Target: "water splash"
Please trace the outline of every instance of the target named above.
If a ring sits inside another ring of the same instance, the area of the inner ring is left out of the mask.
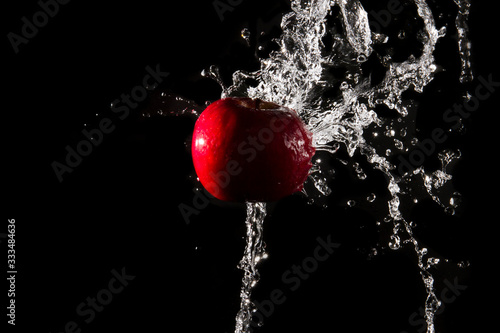
[[[445,168],[454,159],[459,158],[459,154],[444,152],[438,156],[443,164],[441,169],[430,173],[421,166],[412,173],[401,175],[396,174],[396,165],[388,158],[395,152],[407,150],[409,139],[413,145],[417,142],[410,131],[412,114],[417,110],[412,101],[403,99],[403,93],[411,89],[420,94],[432,80],[438,68],[433,54],[438,40],[446,35],[446,27],[437,27],[432,11],[425,0],[412,0],[414,10],[423,27],[417,37],[421,45],[421,54],[410,54],[405,61],[393,61],[390,54],[375,50],[373,46],[387,44],[391,40],[387,35],[371,32],[367,14],[359,0],[291,0],[291,11],[283,16],[281,27],[283,32],[278,41],[280,49],[271,53],[268,59],[261,59],[261,69],[255,72],[236,71],[233,75],[233,86],[223,88],[222,98],[241,94],[285,105],[297,111],[312,132],[315,146],[319,150],[335,154],[341,144],[352,158],[356,153],[364,156],[373,169],[380,171],[385,176],[390,197],[387,202],[387,215],[384,220],[392,223],[392,232],[388,246],[395,251],[408,244],[414,250],[423,283],[426,291],[425,314],[427,333],[434,333],[434,316],[441,303],[436,295],[433,276],[429,270],[439,263],[440,259],[428,256],[428,248],[422,248],[413,233],[413,225],[400,209],[402,192],[400,188],[412,186],[415,177],[421,177],[424,187],[431,198],[445,209],[455,208],[460,198],[458,193],[449,198],[449,205],[444,203],[438,192],[452,177]],[[253,229],[249,229],[248,243],[243,263],[246,270],[242,292],[242,308],[237,318],[237,332],[245,332],[251,312],[250,290],[255,280],[255,269],[252,265],[255,255]],[[466,23],[470,5],[469,0],[454,0],[460,10],[455,21],[459,37],[458,43],[461,60],[461,83],[472,80],[470,61],[470,43],[467,38],[468,28]],[[325,196],[332,192],[320,167],[316,165],[312,168],[310,179],[318,192]],[[378,82],[373,82],[371,74],[364,71],[363,64],[370,59],[377,60],[386,69],[384,77]],[[375,109],[380,106],[397,111],[399,124],[389,123],[378,115]],[[392,139],[392,147],[381,143],[377,128]],[[341,26],[329,24],[327,18],[332,15],[334,6]],[[353,165],[359,179],[366,179],[366,173],[357,165]],[[249,205],[247,222],[255,219],[255,207]],[[344,68],[344,75],[332,75],[330,69]],[[258,82],[257,86],[246,86],[248,77]],[[397,38],[405,38],[407,33],[402,29]]]
[[[245,222],[246,226],[246,245],[243,258],[238,266],[244,273],[240,295],[241,300],[240,309],[236,317],[236,333],[241,333],[248,332],[255,306],[251,300],[251,294],[253,289],[259,280],[260,275],[257,269],[257,264],[263,259],[267,258],[267,254],[265,251],[265,246],[262,237],[263,227],[263,223],[266,216],[266,203],[247,203],[247,217]]]
[[[455,24],[457,29],[458,35],[458,41],[459,53],[461,61],[461,65],[460,82],[464,83],[472,81],[473,77],[470,58],[471,56],[471,44],[468,38],[469,30],[467,23],[471,4],[469,0],[454,0],[454,1],[458,7],[458,13],[456,17]]]
[[[454,177],[447,172],[447,167],[454,161],[459,159],[461,155],[460,149],[456,151],[446,150],[438,154],[438,157],[441,163],[441,169],[428,174],[423,168],[418,168],[412,173],[415,175],[420,175],[422,178],[424,187],[429,195],[433,200],[435,202],[445,209],[445,212],[450,213],[452,209],[458,206],[458,202],[453,198],[457,197],[456,191],[448,200],[449,204],[442,203],[444,200],[440,198],[440,189],[449,181]]]
[[[194,102],[170,91],[164,90],[160,92],[156,92],[154,97],[151,99],[149,107],[143,110],[142,115],[143,117],[148,118],[158,116],[187,116],[195,118],[199,117],[199,116],[203,110],[203,108]]]

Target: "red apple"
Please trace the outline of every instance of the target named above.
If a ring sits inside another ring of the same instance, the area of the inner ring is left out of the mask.
[[[195,170],[200,181],[207,191],[217,198],[225,201],[254,202],[275,201],[301,190],[312,165],[311,160],[315,150],[312,144],[312,136],[296,113],[291,109],[258,99],[244,98],[225,98],[212,103],[202,112],[195,125],[192,143],[192,154]]]

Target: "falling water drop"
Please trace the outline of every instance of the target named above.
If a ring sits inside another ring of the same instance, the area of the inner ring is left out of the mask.
[[[359,54],[361,55],[358,55],[357,60],[358,63],[362,63],[367,61],[367,57],[363,54]]]
[[[465,261],[461,261],[457,263],[457,266],[460,268],[466,268],[470,266],[470,262],[467,260],[463,260]]]
[[[250,41],[251,33],[249,29],[247,28],[245,28],[241,30],[241,37],[246,41],[247,45],[251,46],[250,45]]]
[[[450,206],[455,208],[459,206],[461,204],[462,200],[462,195],[458,192],[454,192],[450,198],[449,202]]]
[[[444,26],[440,28],[438,32],[438,36],[440,37],[444,37],[446,35],[447,31],[447,30],[446,26]]]
[[[394,144],[397,149],[402,150],[403,150],[404,146],[402,141],[398,139],[394,139]]]
[[[394,137],[396,135],[396,131],[392,128],[387,128],[387,129],[384,134],[388,137]]]
[[[446,207],[444,210],[445,214],[450,215],[450,216],[455,215],[456,211],[455,212],[455,208],[451,207]]]

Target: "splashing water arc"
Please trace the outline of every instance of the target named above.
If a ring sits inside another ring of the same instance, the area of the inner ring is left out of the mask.
[[[419,271],[426,291],[425,312],[428,333],[434,333],[434,316],[441,303],[436,295],[433,276],[428,269],[439,263],[440,259],[427,256],[427,249],[420,246],[412,231],[412,225],[400,210],[401,186],[408,186],[413,179],[421,178],[429,196],[443,208],[449,209],[435,192],[453,177],[445,169],[451,161],[460,157],[460,152],[447,151],[440,154],[442,169],[429,173],[422,167],[398,176],[395,171],[396,167],[388,158],[388,146],[378,143],[374,135],[367,135],[367,128],[385,128],[394,139],[394,149],[403,150],[407,137],[406,130],[398,138],[392,125],[384,123],[374,110],[378,106],[383,106],[397,111],[401,123],[409,122],[408,115],[416,110],[410,102],[402,97],[404,92],[410,89],[420,94],[431,81],[438,68],[433,54],[438,40],[446,34],[446,27],[437,27],[431,10],[426,0],[412,0],[416,13],[423,23],[418,39],[422,46],[421,55],[411,55],[404,61],[396,62],[388,55],[378,54],[374,49],[376,45],[382,45],[388,42],[389,36],[371,31],[367,13],[359,0],[291,0],[291,11],[283,16],[281,24],[282,34],[278,41],[280,49],[271,53],[268,59],[261,59],[261,69],[255,72],[236,71],[233,75],[233,86],[223,88],[222,97],[243,95],[273,102],[296,110],[311,131],[316,149],[333,153],[343,144],[351,157],[358,153],[365,156],[371,167],[385,176],[390,197],[387,202],[387,220],[393,223],[389,247],[395,251],[405,244],[409,244],[415,252]],[[266,213],[264,203],[247,203],[247,244],[244,256],[239,266],[244,272],[241,294],[241,308],[236,318],[236,333],[248,332],[254,306],[250,299],[251,292],[260,277],[256,267],[259,260],[266,257],[262,240],[262,224]],[[458,34],[458,47],[461,64],[460,82],[470,82],[473,78],[469,58],[471,45],[467,38],[468,31],[467,20],[470,4],[469,0],[453,0],[459,8],[455,23]],[[362,65],[371,57],[376,56],[386,69],[385,75],[379,83],[373,84],[371,76],[364,75]],[[317,165],[311,170],[310,179],[322,196],[330,194],[326,179],[321,173],[322,165]],[[342,25],[341,29],[329,26],[326,21],[335,6]],[[328,68],[346,67],[345,75],[340,78],[328,75]],[[334,97],[325,97],[325,93],[337,86],[340,92]],[[254,79],[258,84],[250,87],[245,84],[248,78]],[[326,35],[330,35],[331,45],[325,45],[324,39]],[[246,40],[250,34],[247,29],[245,33]]]

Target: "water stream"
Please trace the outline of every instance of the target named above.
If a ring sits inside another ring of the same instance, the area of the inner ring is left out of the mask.
[[[238,266],[244,273],[240,295],[241,300],[240,309],[236,317],[236,327],[235,332],[238,333],[248,332],[252,318],[252,314],[255,308],[251,300],[251,296],[252,290],[259,280],[260,276],[257,268],[258,262],[268,257],[265,251],[265,247],[262,236],[263,228],[263,223],[266,216],[266,203],[247,203],[247,217],[245,222],[246,226],[246,245],[243,257]]]

